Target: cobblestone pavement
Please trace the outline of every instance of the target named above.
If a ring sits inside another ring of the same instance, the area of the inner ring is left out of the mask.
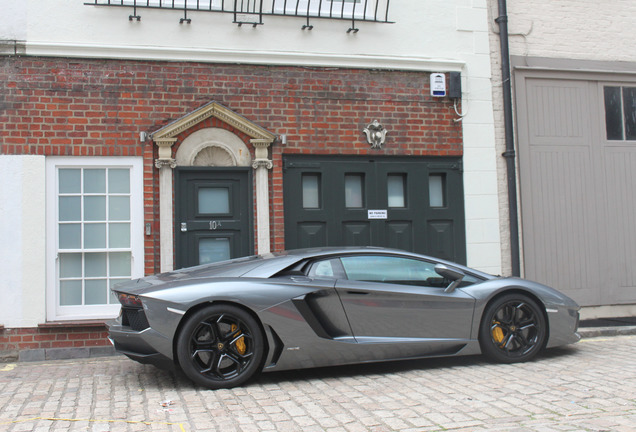
[[[0,431],[242,431],[514,431],[636,431],[636,335],[585,339],[574,345],[549,351],[533,362],[513,365],[493,365],[478,357],[424,360],[264,374],[247,386],[230,390],[212,391],[196,387],[181,375],[139,364],[120,356],[32,363],[0,364]]]

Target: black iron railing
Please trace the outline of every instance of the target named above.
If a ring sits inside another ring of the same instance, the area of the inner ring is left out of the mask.
[[[83,3],[87,5],[96,6],[133,8],[129,20],[141,20],[140,9],[157,9],[177,11],[181,11],[184,15],[180,18],[179,23],[191,23],[192,19],[188,17],[188,12],[213,12],[233,14],[233,22],[239,25],[247,24],[255,26],[263,24],[263,16],[275,16],[296,17],[306,19],[302,29],[312,30],[311,20],[316,19],[349,20],[351,25],[347,32],[357,32],[355,21],[383,23],[389,23],[389,10],[390,0],[94,0]]]

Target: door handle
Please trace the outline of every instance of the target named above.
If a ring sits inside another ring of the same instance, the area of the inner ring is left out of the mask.
[[[358,295],[368,295],[369,293],[370,292],[359,291],[347,290],[348,295],[349,294]]]
[[[182,222],[180,225],[180,231],[183,232],[187,232],[188,228],[187,230],[187,224],[186,222]]]

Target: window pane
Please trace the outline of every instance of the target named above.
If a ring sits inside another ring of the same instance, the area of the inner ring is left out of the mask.
[[[87,280],[85,283],[85,305],[107,304],[107,298],[108,294],[107,285],[107,281],[104,279],[97,280]]]
[[[119,223],[117,224],[109,224],[109,232],[108,236],[109,238],[108,247],[113,248],[129,248],[131,243],[130,228],[130,223]]]
[[[81,305],[82,303],[82,281],[76,280],[71,281],[60,281],[60,305],[64,306]]]
[[[106,220],[106,196],[85,196],[84,199],[84,220],[89,221],[102,221]]]
[[[60,224],[59,227],[59,249],[81,249],[81,224]]]
[[[129,276],[131,275],[131,252],[116,252],[109,254],[109,261],[110,267],[109,276],[114,276],[118,277]]]
[[[356,257],[343,257],[341,260],[349,280],[423,286],[437,286],[442,278],[434,271],[434,264],[427,262],[405,258],[382,256],[360,256]]]
[[[117,197],[119,196],[109,196],[109,220],[113,221],[117,220],[121,220],[126,221],[130,220],[130,198],[127,196]]]
[[[199,240],[199,263],[204,264],[216,262],[230,259],[230,242],[228,238],[204,238]]]
[[[107,262],[106,260],[107,254],[105,253],[85,253],[85,277],[106,277]]]
[[[117,193],[130,193],[130,169],[109,169],[108,174],[108,192],[112,194]]]
[[[309,208],[311,209],[320,208],[320,174],[302,174],[302,192],[303,208]]]
[[[106,248],[106,224],[101,223],[99,224],[86,224],[84,227],[84,248],[92,249],[101,248]]]
[[[63,196],[59,196],[59,221],[81,221],[81,199],[79,196],[73,197]]]
[[[387,182],[388,194],[388,206],[391,207],[404,208],[406,203],[405,196],[405,175],[401,174],[394,174],[388,176]]]
[[[363,175],[359,174],[349,174],[345,176],[345,206],[348,208],[360,208],[364,207],[364,201],[363,196],[364,188]]]
[[[72,193],[81,193],[81,169],[59,169],[59,193],[63,194]]]
[[[105,173],[105,169],[84,169],[84,193],[106,193]]]
[[[433,174],[429,176],[429,185],[430,207],[445,207],[445,174]]]
[[[605,108],[606,130],[607,140],[623,140],[623,120],[621,104],[620,87],[605,87],[604,90]]]
[[[230,212],[229,195],[229,188],[200,188],[198,191],[198,211],[202,214],[226,214]]]
[[[59,255],[60,263],[60,278],[82,278],[82,254],[78,253],[64,253]]]
[[[629,88],[625,87],[627,88],[623,88],[623,102],[625,125],[625,140],[636,140],[636,87]]]

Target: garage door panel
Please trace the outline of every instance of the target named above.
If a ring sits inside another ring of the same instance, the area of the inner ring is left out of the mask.
[[[636,149],[630,147],[606,147],[605,165],[608,224],[609,247],[613,250],[614,258],[611,262],[611,268],[607,276],[608,283],[603,295],[606,301],[624,302],[628,301],[633,302],[636,288],[636,212],[634,206],[634,202],[636,187]]]
[[[307,248],[318,247],[326,244],[327,238],[327,228],[325,223],[319,222],[304,222],[297,225],[298,232],[297,233],[299,248]]]
[[[342,231],[344,234],[344,241],[343,245],[358,246],[367,246],[371,245],[371,235],[370,223],[366,222],[344,222],[342,225]]]
[[[388,247],[406,250],[413,250],[413,227],[411,221],[391,221],[386,224],[386,235]]]
[[[434,221],[429,221],[427,225],[428,237],[430,241],[430,246],[434,255],[442,259],[451,259],[450,256],[454,255],[453,244],[453,239],[455,236],[453,220],[432,220]]]
[[[530,162],[533,177],[532,184],[524,189],[524,203],[523,208],[525,239],[528,239],[525,250],[525,260],[528,277],[555,287],[582,302],[591,304],[598,302],[598,261],[599,257],[594,196],[594,183],[592,178],[581,174],[591,172],[592,168],[591,156],[588,147],[571,147],[557,151],[553,149],[536,149],[531,153]]]
[[[582,141],[587,142],[586,132],[589,127],[589,113],[586,108],[588,86],[586,82],[567,82],[537,79],[528,82],[528,111],[534,120],[530,125],[529,133],[530,145],[543,145],[558,146],[581,145]],[[579,109],[572,110],[573,106]]]
[[[518,110],[522,220],[525,276],[559,289],[584,305],[600,304],[599,286],[602,278],[598,271],[599,263],[603,261],[598,225],[599,219],[597,198],[599,194],[597,152],[592,145],[591,108],[593,92],[588,81],[576,81],[527,78],[519,81],[523,93]]]

